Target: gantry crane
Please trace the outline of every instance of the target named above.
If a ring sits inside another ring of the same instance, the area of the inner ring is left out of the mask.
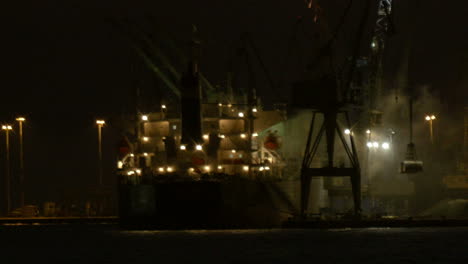
[[[347,125],[350,127],[350,122],[347,106],[353,104],[350,94],[357,63],[359,59],[362,41],[371,8],[372,0],[368,0],[363,11],[349,68],[346,72],[340,87],[336,85],[336,76],[327,76],[306,85],[319,88],[320,100],[312,100],[308,103],[304,101],[298,103],[314,110],[301,169],[301,214],[305,218],[308,205],[312,177],[325,176],[329,177],[340,176],[349,176],[351,180],[352,191],[354,200],[354,214],[359,217],[361,210],[361,174],[359,161],[353,137],[353,133],[349,133],[349,145],[347,142],[337,121],[338,114],[344,114]],[[378,0],[376,24],[373,31],[369,64],[371,71],[368,90],[370,95],[368,106],[371,113],[378,113],[377,109],[383,75],[382,66],[384,50],[387,37],[395,32],[391,16],[392,0]],[[337,134],[350,161],[350,167],[336,167],[334,159],[334,147]],[[321,168],[310,168],[317,151],[322,135],[326,135],[327,164]],[[339,26],[328,42],[317,57],[321,59],[326,57],[339,30]],[[313,140],[314,122],[318,113],[322,114],[324,118],[322,126]],[[342,24],[350,7],[349,3],[340,23]],[[308,1],[308,8],[312,7],[312,1]]]

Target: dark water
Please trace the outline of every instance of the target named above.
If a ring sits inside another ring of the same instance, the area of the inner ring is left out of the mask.
[[[239,230],[217,231],[122,231],[115,227],[105,226],[0,226],[1,256],[1,263],[202,263],[208,264],[218,263],[352,263],[468,263],[468,228],[378,228],[356,229],[314,230]]]

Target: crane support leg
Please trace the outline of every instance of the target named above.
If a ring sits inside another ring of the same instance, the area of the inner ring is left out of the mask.
[[[350,177],[352,189],[355,216],[360,217],[361,211],[361,179],[359,163],[352,133],[350,135],[350,147],[348,144],[337,122],[338,112],[327,113],[323,113],[324,119],[322,126],[311,145],[316,113],[314,112],[309,130],[304,156],[302,164],[300,177],[301,181],[301,217],[306,219],[308,207],[312,177],[341,177],[346,176]],[[335,134],[336,132],[350,161],[351,167],[347,168],[341,167],[334,167],[334,152]],[[326,134],[326,146],[328,162],[326,167],[318,168],[311,168],[310,166],[315,156],[324,131]],[[347,112],[343,112],[348,126],[350,126],[349,117]]]

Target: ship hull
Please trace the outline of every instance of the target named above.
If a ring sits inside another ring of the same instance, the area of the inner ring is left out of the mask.
[[[288,195],[278,195],[278,189],[270,182],[238,178],[220,181],[155,182],[157,183],[132,185],[123,184],[119,186],[119,213],[121,226],[126,229],[213,229],[236,228],[269,228],[280,227],[282,222],[291,216],[291,212],[280,209],[279,201]],[[291,204],[290,201],[282,201],[283,204]]]

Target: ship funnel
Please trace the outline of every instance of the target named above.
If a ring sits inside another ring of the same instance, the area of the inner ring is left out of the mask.
[[[188,150],[193,150],[195,145],[203,143],[202,132],[202,123],[201,100],[201,90],[199,74],[199,65],[200,43],[194,35],[190,44],[190,59],[186,70],[181,79],[181,125],[182,133],[181,144],[186,145]]]

